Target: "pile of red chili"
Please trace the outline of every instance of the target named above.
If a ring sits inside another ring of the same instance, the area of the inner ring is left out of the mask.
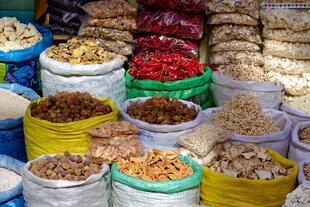
[[[132,76],[132,80],[136,79],[143,80],[145,79],[161,81],[162,82],[179,80],[183,80],[188,78],[193,77],[199,76],[203,74],[203,64],[199,64],[197,58],[186,58],[180,54],[176,53],[172,54],[165,54],[158,52],[152,53],[140,53],[134,56],[132,56],[130,68],[128,72]]]

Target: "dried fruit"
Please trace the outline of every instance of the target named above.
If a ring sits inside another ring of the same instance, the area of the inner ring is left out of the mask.
[[[308,127],[307,127],[303,129],[301,129],[298,133],[298,137],[300,141],[301,142],[306,144],[310,144],[310,126]]]
[[[162,182],[172,180],[178,180],[190,176],[193,172],[192,168],[186,165],[186,164],[179,160],[177,152],[172,150],[161,150],[153,149],[153,152],[148,152],[145,156],[141,157],[131,158],[128,160],[120,159],[117,164],[119,171],[130,176],[138,178],[142,180],[149,181],[160,181]]]

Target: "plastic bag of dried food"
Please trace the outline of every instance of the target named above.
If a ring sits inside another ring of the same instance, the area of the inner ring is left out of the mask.
[[[123,55],[125,56],[130,55],[133,53],[133,49],[132,45],[121,41],[117,41],[109,40],[98,38],[84,38],[86,39],[90,39],[98,44],[98,46],[104,48],[104,50],[112,52]]]
[[[81,7],[82,3],[86,2],[86,0],[48,0],[48,5],[51,5],[56,7],[65,9],[66,11],[75,12],[81,12]]]
[[[83,8],[91,17],[98,18],[108,18],[122,16],[135,16],[136,14],[136,8],[130,5],[127,1],[123,0],[103,0],[99,1],[95,1],[89,2],[84,5],[83,4]]]
[[[260,50],[259,46],[257,44],[249,42],[237,40],[233,40],[231,41],[221,42],[217,44],[212,46],[211,48],[211,52],[217,52],[234,51],[250,51],[255,52]]]
[[[78,21],[74,21],[74,20],[67,22],[64,21],[62,17],[52,14],[51,14],[49,18],[49,23],[52,24],[60,25],[62,26],[71,28],[76,30],[77,32],[80,26],[80,22]]]
[[[304,60],[298,60],[294,59],[284,58],[268,55],[266,56],[264,56],[264,70],[269,71],[273,71],[278,72],[282,74],[293,75],[299,75],[305,73],[310,73],[310,61]]]
[[[65,10],[64,10],[61,8],[55,7],[51,5],[48,5],[47,12],[51,13],[52,15],[56,15],[62,18],[62,21],[65,23],[69,23],[71,21],[80,22],[79,15],[78,13],[73,12],[69,12]]]
[[[117,122],[110,122],[104,123],[95,127],[91,128],[87,131],[90,135],[97,137],[105,138],[109,138],[121,135],[133,135],[138,133],[139,131],[139,129],[135,126],[128,122],[124,121],[121,121]]]
[[[213,27],[211,31],[209,42],[210,45],[216,44],[222,42],[232,40],[241,40],[250,42],[260,44],[262,43],[258,28],[259,27],[238,25],[227,24],[225,25],[218,25]]]
[[[247,14],[251,16],[256,19],[259,19],[259,1],[257,0],[209,0],[207,4],[207,13],[211,12],[218,13],[228,13],[235,12],[243,14]]]
[[[218,52],[211,54],[210,59],[210,63],[214,65],[218,65],[235,64],[256,65],[257,66],[265,64],[264,63],[262,54],[258,52],[238,51],[228,51],[226,52]]]
[[[147,32],[160,34],[170,36],[174,36],[189,39],[201,39],[203,34],[204,16],[202,15],[193,15],[175,11],[171,10],[151,10],[139,9],[137,20],[137,25],[138,29],[142,32]]]
[[[263,51],[264,55],[272,55],[287,58],[297,59],[306,60],[310,60],[310,44],[304,43],[291,43],[278,41],[272,40],[266,40],[268,39],[264,40],[264,49]]]
[[[269,29],[265,27],[263,30],[262,36],[267,39],[275,40],[280,41],[287,42],[291,42],[296,43],[294,42],[303,43],[309,43],[310,41],[310,29],[301,31],[296,31],[289,29]]]
[[[54,24],[50,24],[46,27],[54,33],[52,34],[60,34],[75,35],[78,33],[78,29],[75,29],[61,25],[53,23]]]
[[[137,2],[142,5],[149,8],[154,9],[152,8],[165,9],[173,9],[188,12],[195,13],[199,13],[205,10],[206,8],[207,1],[203,0],[164,0],[166,1],[158,0],[138,0]]]
[[[212,25],[229,24],[246,25],[253,26],[257,26],[258,24],[258,20],[250,16],[245,14],[235,13],[220,13],[216,14],[212,14],[209,19],[207,23]]]
[[[81,36],[93,37],[100,38],[112,39],[113,40],[128,42],[132,42],[133,40],[133,36],[131,32],[127,31],[115,30],[117,29],[98,27],[94,27],[83,25],[80,29],[78,33]]]
[[[215,126],[208,124],[202,124],[194,128],[192,132],[188,134],[180,136],[178,140],[178,143],[184,147],[195,153],[201,157],[203,157],[207,155],[213,148],[216,144],[223,142],[230,138],[229,137],[223,130]]]
[[[100,27],[112,28],[120,30],[132,31],[136,30],[136,18],[133,16],[117,16],[119,17],[107,18],[102,19],[89,17],[85,20],[84,24],[91,26]]]
[[[185,40],[178,38],[164,36],[152,35],[143,35],[145,36],[140,36],[136,37],[134,41],[134,45],[135,51],[141,52],[142,51],[152,51],[162,49],[162,50],[171,51],[171,52],[176,51],[181,52],[184,56],[189,57],[198,57],[199,47],[198,48],[198,43],[195,41]]]
[[[260,12],[261,21],[266,28],[274,29],[278,28],[291,29],[295,31],[300,31],[310,29],[310,10],[296,9],[261,9]]]

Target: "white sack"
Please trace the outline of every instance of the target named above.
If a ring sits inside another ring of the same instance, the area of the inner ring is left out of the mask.
[[[296,109],[291,108],[291,107],[284,103],[283,103],[280,108],[280,110],[286,112],[289,117],[293,123],[293,127],[294,126],[300,122],[306,121],[310,121],[310,114],[304,111]]]
[[[286,113],[282,112],[272,109],[263,109],[264,114],[265,113],[275,121],[277,126],[281,129],[279,132],[269,134],[260,136],[245,136],[234,133],[231,132],[231,139],[232,144],[253,143],[267,147],[272,149],[276,151],[285,157],[287,157],[288,150],[289,144],[289,137],[292,123]],[[213,114],[221,108],[219,107],[215,108],[211,108],[204,111],[204,122],[217,125],[212,119]]]

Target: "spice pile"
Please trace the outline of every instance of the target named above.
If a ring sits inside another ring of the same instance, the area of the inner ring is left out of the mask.
[[[8,169],[1,167],[0,168],[0,193],[11,189],[17,186],[21,181],[21,176],[18,174]]]
[[[306,163],[308,164],[305,164],[303,170],[305,177],[306,180],[310,181],[310,163]]]
[[[131,157],[135,157],[141,155],[143,148],[140,142],[137,137],[139,130],[136,126],[124,121],[120,121],[118,122],[107,122],[95,127],[88,130],[88,133],[93,136],[90,143],[89,150],[89,155],[94,163],[99,164],[110,164],[114,162],[121,158],[125,159],[129,159]]]
[[[259,46],[262,42],[259,32],[258,26],[259,12],[259,0],[254,0],[246,1],[241,3],[231,0],[220,1],[218,0],[208,1],[208,8],[211,13],[208,23],[213,26],[211,32],[209,42],[211,49],[210,63],[216,65],[221,73],[235,80],[266,81],[267,77],[265,72],[262,67],[264,64],[262,55]]]
[[[115,53],[106,51],[105,48],[101,47],[98,42],[94,41],[90,39],[86,39],[72,38],[67,41],[67,43],[62,43],[57,46],[54,45],[47,49],[46,53],[48,57],[62,62],[67,62],[71,64],[99,64],[113,60],[115,58],[125,61],[126,57]]]
[[[98,165],[92,163],[89,159],[85,159],[78,155],[73,155],[68,152],[64,152],[64,154],[59,154],[52,156],[47,156],[46,158],[40,159],[31,163],[29,169],[32,173],[41,178],[52,180],[63,180],[78,181],[85,180],[93,174],[97,174],[101,171],[101,167]]]
[[[153,152],[148,152],[145,156],[141,157],[131,158],[128,160],[120,159],[117,164],[119,171],[127,175],[138,178],[142,180],[149,181],[160,181],[162,182],[172,180],[178,180],[189,176],[193,174],[192,168],[188,166],[184,163],[178,158],[178,153],[175,151],[161,150],[153,149]]]
[[[128,55],[132,54],[132,48],[131,44],[133,41],[133,37],[132,32],[136,30],[136,9],[130,5],[127,1],[121,0],[100,0],[102,1],[87,2],[82,8],[87,12],[88,16],[83,24],[80,29],[79,35],[88,37],[92,37],[102,39],[101,44],[109,46],[109,51],[117,53],[124,55]],[[118,48],[122,46],[126,48],[126,54],[119,52]]]
[[[279,163],[278,162],[274,162],[270,156],[266,151],[266,149],[257,147],[255,144],[242,144],[240,145],[235,145],[225,150],[221,151],[215,160],[208,164],[211,169],[217,172],[226,174],[233,177],[260,180],[270,180],[278,178],[289,175],[293,170],[293,168],[286,168]]]
[[[276,132],[281,131],[276,125],[275,121],[273,120],[264,113],[261,106],[255,98],[251,96],[241,94],[234,97],[223,106],[219,111],[215,112],[212,116],[212,120],[222,128],[244,136],[258,136]]]
[[[147,122],[152,124],[156,124],[163,125],[163,124],[174,125],[194,120],[197,116],[197,112],[194,108],[190,108],[185,104],[175,98],[170,99],[169,97],[161,96],[157,95],[142,102],[137,101],[137,102],[131,104],[127,109],[127,114],[132,118]]]
[[[92,98],[90,94],[86,92],[85,93],[75,92],[70,93],[66,92],[60,92],[53,96],[49,96],[44,100],[40,102],[33,103],[31,106],[31,116],[51,122],[56,123],[65,123],[87,119],[92,117],[99,116],[111,113],[112,109],[106,103],[95,98]]]
[[[21,96],[11,92],[11,91],[4,89],[0,88],[0,104],[1,108],[0,113],[0,120],[11,118],[18,118],[23,117],[27,108],[30,103],[30,101]]]
[[[7,17],[2,17],[4,18],[0,18],[0,51],[9,52],[7,51],[14,50],[21,50],[27,48],[28,48],[34,45],[38,42],[42,40],[42,36],[32,24],[25,24],[21,23],[14,17],[15,18]]]
[[[300,141],[301,142],[306,144],[310,144],[310,126],[308,127],[307,127],[303,129],[298,132],[298,137]]]

